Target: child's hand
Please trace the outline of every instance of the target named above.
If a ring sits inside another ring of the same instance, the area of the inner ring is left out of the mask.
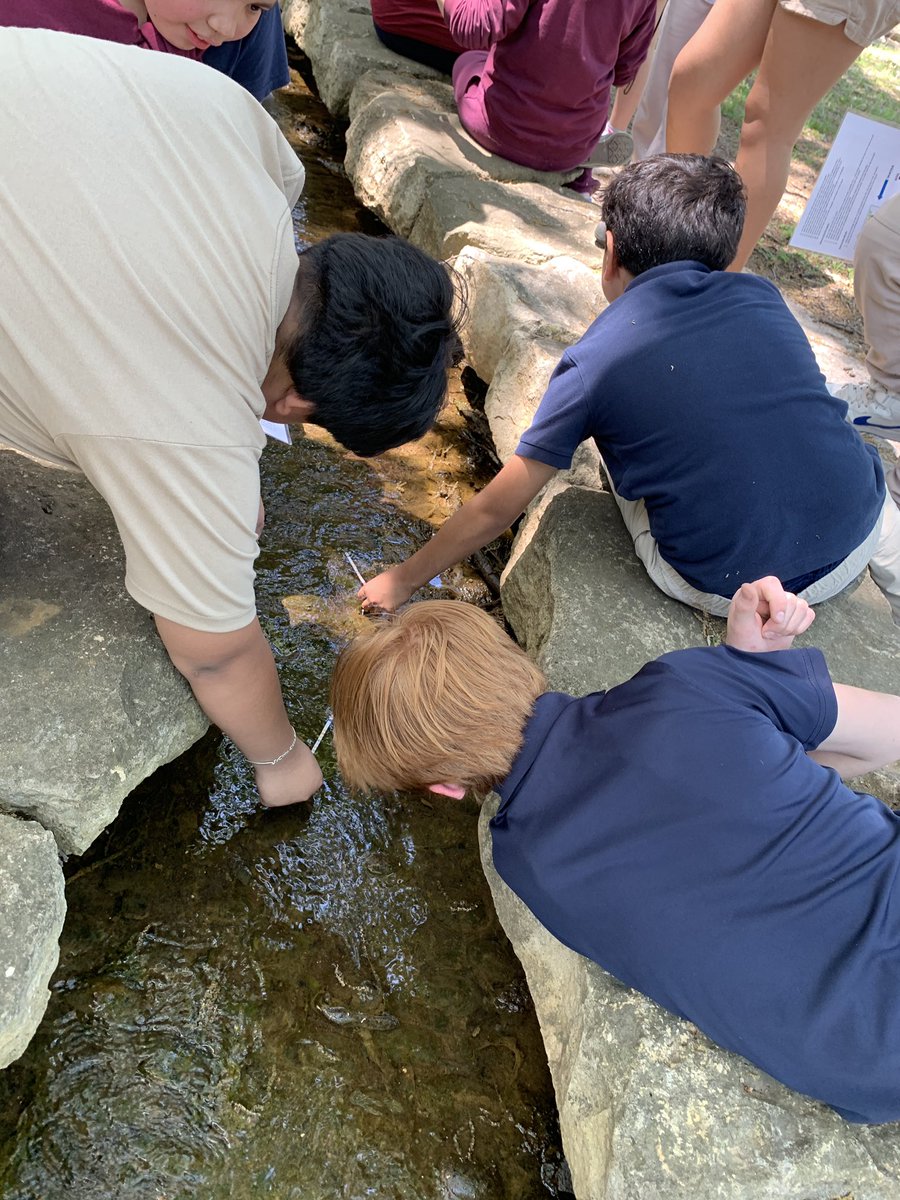
[[[806,601],[784,590],[779,580],[774,577],[767,577],[742,585],[731,601],[725,644],[740,650],[762,652],[790,648],[795,636],[809,628],[815,618],[815,614]]]
[[[381,573],[360,587],[357,594],[364,610],[371,607],[376,607],[392,612],[408,600],[416,589],[405,583],[400,573],[400,568],[396,567]]]
[[[309,800],[322,784],[323,778],[318,763],[307,746],[298,740],[295,750],[276,766],[256,766],[255,771],[256,785],[263,807],[280,807]]]

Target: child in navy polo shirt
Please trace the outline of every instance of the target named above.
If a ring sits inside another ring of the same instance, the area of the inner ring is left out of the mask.
[[[417,603],[349,646],[338,659],[332,685],[336,753],[344,779],[357,788],[422,789],[460,798],[466,789],[497,790],[502,802],[491,824],[494,864],[500,875],[555,937],[789,1086],[829,1104],[850,1122],[900,1121],[900,817],[870,795],[854,793],[841,781],[900,758],[900,698],[833,684],[819,650],[788,648],[814,617],[807,605],[770,578],[742,585],[731,603],[726,644],[667,653],[617,688],[579,698],[546,691],[542,674],[483,611],[455,601]]]
[[[830,396],[807,339],[774,285],[756,276],[726,272],[742,231],[745,203],[742,181],[724,160],[691,155],[660,155],[623,168],[604,196],[605,248],[603,288],[610,305],[559,362],[532,424],[509,461],[482,492],[459,510],[417,554],[366,583],[359,593],[364,604],[394,610],[420,585],[504,531],[557,470],[568,468],[579,442],[592,437],[600,450],[609,482],[640,557],[654,582],[670,596],[720,616],[728,612],[729,597],[742,582],[773,574],[812,604],[831,597],[853,582],[868,564],[900,624],[900,512],[886,495],[880,460],[845,421],[846,404]]]

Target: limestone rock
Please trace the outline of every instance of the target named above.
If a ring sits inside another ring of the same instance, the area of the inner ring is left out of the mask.
[[[282,0],[281,5],[282,24],[285,32],[295,40],[299,46],[303,45],[305,29],[308,19],[312,0]]]
[[[496,452],[504,463],[514,452],[521,435],[529,426],[552,373],[566,347],[562,344],[526,331],[514,333],[503,357],[497,366],[485,399],[485,414],[489,422]]]
[[[347,131],[347,151],[345,166],[360,201],[377,213],[395,232],[408,237],[430,252],[442,255],[413,232],[425,199],[442,194],[447,187],[464,183],[471,189],[480,182],[501,205],[508,189],[500,184],[511,183],[538,189],[536,198],[557,196],[553,190],[578,172],[556,173],[537,172],[486,152],[464,132],[456,115],[451,87],[448,83],[393,75],[374,70],[359,80],[350,101],[351,123]],[[597,211],[574,197],[556,197],[582,215],[591,229],[596,223]],[[539,203],[531,206],[539,212]]]
[[[870,1127],[847,1124],[825,1106],[785,1088],[740,1057],[718,1049],[692,1025],[673,1016],[551,937],[497,875],[492,864],[489,822],[498,804],[493,795],[482,808],[479,831],[482,861],[501,923],[522,962],[538,1015],[556,1093],[567,1160],[578,1200],[833,1200],[851,1196],[856,1200],[894,1200],[900,1190],[900,1131],[897,1126]]]
[[[547,674],[553,687],[577,694],[608,687],[629,677],[649,660],[671,650],[703,644],[701,620],[689,608],[663,595],[648,579],[643,566],[637,558],[611,493],[564,485],[535,520],[528,520],[520,531],[515,554],[503,575],[503,609],[520,643]]]
[[[202,735],[208,724],[185,683],[172,666],[148,614],[123,591],[124,557],[108,506],[81,475],[46,468],[8,450],[0,453],[0,674],[4,681],[4,711],[0,741],[0,807],[30,816],[53,832],[62,851],[81,853],[116,815],[123,799],[158,766],[180,754]]]
[[[574,257],[596,272],[602,267],[602,253],[594,244],[594,232],[599,215],[597,207],[577,198],[574,194],[528,182],[508,185],[470,175],[443,179],[439,187],[427,187],[415,222],[408,236],[421,248],[439,258],[452,258],[468,246],[474,246],[493,254],[527,263],[539,263],[562,256]]]
[[[673,649],[718,642],[724,637],[725,621],[698,613],[662,594],[649,579],[635,553],[611,493],[562,486],[544,507],[524,521],[503,579],[504,611],[520,642],[548,673],[553,686],[578,694],[610,686],[630,676],[648,660]],[[890,608],[868,576],[858,587],[816,607],[816,623],[804,641],[822,648],[834,678],[849,685],[900,693],[900,636],[890,617]]]
[[[467,318],[462,333],[467,362],[482,380],[490,382],[514,334],[549,338],[565,345],[574,344],[605,306],[599,275],[571,256],[560,256],[540,265],[533,265],[489,254],[473,247],[465,247],[456,258],[455,268],[464,281],[467,301]]]
[[[0,1068],[6,1067],[22,1054],[41,1020],[49,998],[48,983],[58,961],[58,941],[65,915],[64,882],[56,844],[52,835],[33,822],[0,814]]]
[[[352,90],[359,80],[370,70],[377,69],[398,83],[405,76],[423,76],[430,79],[445,80],[446,76],[428,67],[396,54],[383,45],[374,32],[370,7],[366,0],[306,0],[305,6],[297,5],[297,12],[292,16],[290,30],[309,58],[321,98],[334,116],[347,120]]]

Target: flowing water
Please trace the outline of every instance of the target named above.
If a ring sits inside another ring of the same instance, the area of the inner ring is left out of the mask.
[[[327,783],[311,805],[269,813],[257,808],[248,766],[214,733],[142,785],[88,854],[67,864],[69,910],[47,1016],[23,1059],[0,1075],[0,1196],[5,1200],[160,1200],[267,1197],[308,1199],[515,1200],[560,1195],[565,1177],[543,1049],[520,969],[496,921],[476,853],[476,804],[403,797],[350,798],[338,779],[327,737],[319,753]],[[257,582],[261,615],[276,653],[291,716],[302,736],[312,741],[324,721],[328,672],[336,650],[360,620],[347,550],[366,576],[407,554],[467,493],[474,466],[467,433],[474,418],[457,381],[439,431],[417,446],[393,452],[376,464],[356,460],[313,431],[291,448],[271,445],[263,459],[267,515]],[[352,227],[374,232],[374,219],[356,206],[339,166],[340,149],[324,112],[297,81],[276,112],[310,169],[307,190],[295,217],[301,240]],[[489,604],[481,582],[458,571],[445,579],[449,592]]]

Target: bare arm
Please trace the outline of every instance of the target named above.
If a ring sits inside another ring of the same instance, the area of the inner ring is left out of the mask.
[[[823,765],[833,768],[844,778],[851,778],[900,760],[900,696],[885,694],[836,683],[834,688],[838,704],[838,718],[833,732],[808,756]]]
[[[835,683],[834,689],[838,705],[838,718],[834,729],[818,748],[807,753],[814,761],[837,770],[843,778],[852,778],[900,759],[900,697]],[[746,585],[734,595],[728,617],[727,644],[745,651],[764,651],[789,648],[795,636],[807,629],[815,616],[805,601],[783,590],[779,581],[772,576]]]
[[[786,592],[776,577],[765,577],[750,583],[743,584],[733,597],[729,609],[725,642],[733,648],[747,652],[765,652],[790,648],[796,636],[808,629],[815,619],[815,614],[806,601],[792,593]]]
[[[364,608],[373,605],[392,611],[407,600],[415,590],[448,567],[464,559],[507,529],[555,473],[556,469],[534,460],[514,455],[487,486],[449,518],[429,542],[404,562],[378,575],[363,586],[358,593]]]
[[[232,739],[248,760],[265,762],[281,755],[290,746],[293,734],[283,702],[275,664],[270,648],[257,619],[242,629],[227,633],[212,633],[195,630],[156,615],[156,626],[174,665],[187,680],[206,715]],[[298,740],[292,751],[277,766],[255,767],[257,788],[264,805],[279,806],[309,799],[323,781],[317,762],[306,745]]]

